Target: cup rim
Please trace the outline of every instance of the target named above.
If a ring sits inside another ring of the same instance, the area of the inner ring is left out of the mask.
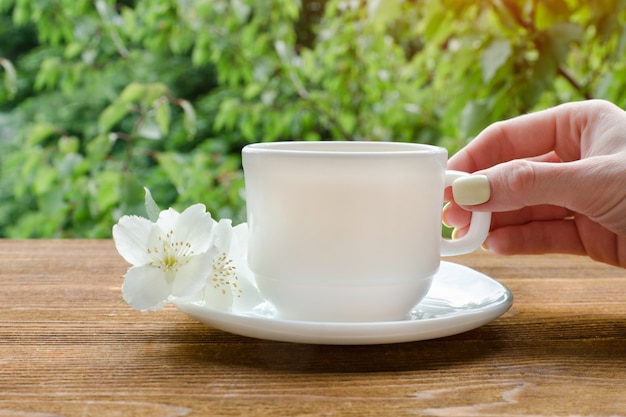
[[[365,156],[390,156],[397,155],[402,156],[418,154],[427,155],[440,155],[445,153],[446,157],[448,152],[445,148],[434,145],[408,142],[386,142],[364,141],[279,141],[275,142],[261,142],[246,145],[241,152],[246,153],[269,153],[273,154],[294,156],[299,155],[305,155],[309,156],[316,155],[324,156],[333,155],[362,157]]]

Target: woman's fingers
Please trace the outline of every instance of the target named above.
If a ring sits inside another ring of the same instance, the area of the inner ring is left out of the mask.
[[[451,158],[448,164],[448,169],[472,172],[488,168],[503,162],[519,159],[534,158],[552,154],[551,161],[574,161],[593,154],[604,153],[604,146],[609,151],[616,146],[624,148],[623,135],[619,134],[626,128],[626,118],[623,110],[611,103],[603,100],[591,100],[587,101],[567,103],[553,108],[495,123],[486,128],[469,144]],[[598,141],[600,137],[604,137],[604,141]]]
[[[485,243],[486,247],[491,251],[498,254],[531,254],[554,253],[564,253],[582,255],[587,254],[580,238],[574,219],[565,219],[549,221],[534,222],[521,225],[507,226],[492,230]]]
[[[496,229],[501,227],[525,224],[538,221],[559,220],[573,217],[574,213],[562,207],[549,205],[538,205],[540,206],[525,207],[518,210],[506,212],[497,212],[492,214],[492,229]],[[468,227],[471,217],[471,212],[464,209],[454,203],[450,203],[445,206],[443,213],[443,221],[447,226],[457,228],[463,228]]]
[[[572,212],[587,216],[615,233],[626,235],[626,170],[626,153],[618,153],[611,155],[594,157],[572,162],[560,163],[533,162],[525,160],[516,160],[500,164],[493,167],[476,173],[482,177],[487,177],[490,190],[490,199],[485,203],[463,207],[475,211],[503,212],[520,210],[526,207],[542,205],[561,206]]]

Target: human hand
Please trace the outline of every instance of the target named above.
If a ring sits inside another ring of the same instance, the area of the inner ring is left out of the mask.
[[[470,211],[493,211],[491,231],[484,245],[490,250],[499,254],[567,253],[585,255],[602,262],[626,267],[626,112],[606,101],[592,100],[565,104],[546,110],[495,123],[484,130],[468,145],[449,160],[448,169],[465,171],[486,176],[490,190],[489,200],[483,203],[474,201],[453,201],[444,209],[444,222],[454,227],[458,235],[465,234],[469,225]],[[446,192],[446,200],[452,200],[452,192],[449,188]]]

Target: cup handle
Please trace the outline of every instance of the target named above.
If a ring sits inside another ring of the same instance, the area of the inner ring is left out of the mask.
[[[490,229],[491,219],[491,212],[472,212],[471,222],[468,233],[464,236],[458,239],[441,239],[441,256],[451,256],[465,254],[473,251],[480,247],[486,239]],[[445,187],[451,186],[453,181],[463,176],[470,175],[467,173],[459,171],[447,170],[445,174]]]

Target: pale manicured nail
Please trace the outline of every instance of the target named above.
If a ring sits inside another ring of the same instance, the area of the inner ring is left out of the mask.
[[[490,198],[490,188],[488,178],[484,175],[469,175],[456,179],[452,184],[452,191],[455,202],[460,205],[477,205],[487,202]]]
[[[452,226],[446,222],[445,215],[446,212],[450,206],[450,204],[449,202],[445,204],[442,211],[442,222],[444,226],[448,228],[452,228]]]

